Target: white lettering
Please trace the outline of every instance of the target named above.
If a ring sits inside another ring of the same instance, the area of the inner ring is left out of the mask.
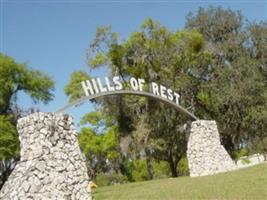
[[[168,99],[172,101],[173,101],[174,97],[173,96],[173,91],[170,89],[167,90],[168,95]]]
[[[166,91],[166,87],[161,85],[160,86],[160,96],[164,98],[168,98],[167,97],[165,93]]]
[[[95,94],[94,93],[92,86],[89,80],[85,80],[87,81],[82,81],[82,84],[81,82],[85,95],[88,96]],[[90,95],[89,93],[90,90]]]
[[[115,90],[114,86],[112,86],[110,85],[110,81],[108,77],[105,77],[105,79],[108,91],[115,91]]]
[[[144,79],[138,79],[139,89],[139,91],[143,91],[143,87],[145,82]]]
[[[99,93],[99,88],[98,90],[97,84],[95,80],[96,79],[91,79],[94,89],[96,93]]]
[[[158,86],[156,83],[152,82],[151,84],[152,88],[152,93],[155,95],[159,95],[159,91]]]
[[[115,85],[115,89],[118,90],[122,90],[123,88],[122,83],[120,81],[120,77],[119,76],[115,76],[114,78],[113,76],[113,81]]]
[[[175,92],[174,91],[175,101],[176,99],[176,104],[179,105],[179,101],[180,95]]]
[[[131,77],[130,80],[130,84],[132,89],[136,91],[137,89],[138,91],[138,84],[137,80],[133,77]]]
[[[107,92],[107,88],[103,87],[103,86],[101,82],[100,78],[97,78],[97,81],[99,86],[100,92]]]
[[[121,81],[119,76],[114,76],[112,79],[108,77],[104,77],[105,82],[101,82],[101,79],[96,77],[96,78],[90,80],[86,80],[81,82],[82,87],[86,96],[88,96],[109,91],[123,90],[123,84]],[[160,96],[171,101],[175,101],[175,102],[178,106],[180,103],[180,95],[172,90],[162,85],[158,85],[157,83],[151,81],[150,86],[150,92],[154,94],[155,95]],[[145,80],[143,79],[138,78],[130,77],[129,81],[131,89],[135,91],[142,91],[146,90],[145,85]]]

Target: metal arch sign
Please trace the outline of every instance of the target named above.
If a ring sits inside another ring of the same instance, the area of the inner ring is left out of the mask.
[[[73,106],[77,105],[87,100],[95,99],[96,98],[105,96],[123,94],[144,96],[153,98],[169,104],[175,107],[179,111],[188,115],[195,120],[199,120],[196,116],[188,111],[179,104],[180,100],[180,95],[174,91],[162,85],[160,85],[154,82],[149,83],[149,91],[145,91],[145,80],[143,79],[131,77],[129,79],[129,84],[130,88],[128,89],[124,88],[125,85],[122,82],[119,76],[114,76],[113,78],[105,77],[104,82],[99,78],[95,78],[87,80],[81,82],[81,86],[83,89],[85,96],[75,101],[68,104],[56,111],[57,112],[62,112],[66,109]]]

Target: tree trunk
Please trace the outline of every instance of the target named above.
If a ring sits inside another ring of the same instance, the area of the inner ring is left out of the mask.
[[[224,135],[222,138],[222,144],[225,148],[227,152],[231,155],[231,153],[235,150],[235,146],[233,142],[232,141],[232,137],[229,135]]]
[[[17,162],[19,159],[20,158],[16,158],[12,161],[1,161],[5,163],[4,164],[3,163],[1,167],[0,186],[0,190],[1,190],[4,184],[7,180],[10,175],[15,167]]]
[[[177,164],[174,162],[171,150],[169,153],[169,157],[168,161],[172,176],[173,177],[177,177],[178,175],[176,170]]]
[[[176,169],[176,167],[173,161],[171,160],[170,159],[169,164],[170,168],[172,177],[177,177],[178,175]]]
[[[86,161],[87,171],[87,173],[89,177],[91,180],[95,180],[96,176],[95,170],[92,168],[91,163],[92,162]]]
[[[151,154],[149,149],[147,149],[145,150],[146,154],[146,161],[147,167],[148,179],[151,180],[153,179],[154,175],[153,165],[152,158]]]

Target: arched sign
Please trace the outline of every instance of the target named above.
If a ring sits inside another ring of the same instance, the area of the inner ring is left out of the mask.
[[[55,112],[62,112],[67,109],[71,107],[79,104],[88,100],[95,99],[99,97],[103,97],[105,96],[123,94],[144,96],[159,100],[173,106],[179,111],[186,114],[195,120],[199,120],[196,116],[188,111],[179,104],[180,95],[174,91],[162,85],[152,82],[148,84],[149,91],[145,91],[145,84],[146,84],[144,79],[136,78],[133,77],[129,78],[129,89],[125,89],[125,84],[122,83],[119,76],[115,76],[112,78],[105,77],[103,82],[100,78],[96,78],[88,80],[82,81],[81,85],[85,94],[85,97],[83,97],[66,105]]]

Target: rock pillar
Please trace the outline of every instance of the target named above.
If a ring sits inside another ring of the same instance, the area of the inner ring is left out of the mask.
[[[0,192],[0,199],[7,200],[29,199],[40,200],[57,200],[55,199],[62,200],[66,199],[77,200],[81,199],[86,200],[91,199],[91,191],[88,186],[89,182],[89,178],[87,172],[84,155],[82,154],[77,141],[77,134],[71,117],[67,115],[51,113],[44,113],[38,112],[18,120],[17,128],[19,135],[21,149],[20,152],[20,160],[17,164],[14,170]]]
[[[222,172],[230,171],[236,169],[236,165],[220,142],[219,132],[218,131],[217,126],[215,121],[201,120],[196,121],[192,122],[190,132],[189,138],[187,146],[187,155],[189,167],[190,175],[191,177],[200,176],[210,175]]]

